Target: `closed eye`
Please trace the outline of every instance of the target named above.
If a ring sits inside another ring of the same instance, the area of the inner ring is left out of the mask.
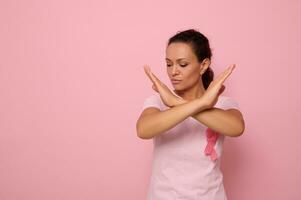
[[[183,64],[179,66],[183,67],[186,67],[188,65],[186,64]],[[172,65],[168,64],[165,66],[169,67]]]

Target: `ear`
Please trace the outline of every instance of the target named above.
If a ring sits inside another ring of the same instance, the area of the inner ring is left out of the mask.
[[[205,58],[200,65],[200,75],[204,74],[209,66],[210,66],[211,62],[212,61],[208,58]]]

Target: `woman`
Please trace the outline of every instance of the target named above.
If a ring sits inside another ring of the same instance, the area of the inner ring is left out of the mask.
[[[169,39],[166,51],[167,73],[175,90],[172,91],[153,74],[148,66],[144,67],[145,72],[154,85],[152,87],[156,92],[145,100],[142,112],[136,124],[138,138],[154,140],[154,152],[151,179],[147,196],[147,200],[223,200],[227,199],[223,183],[223,176],[220,170],[220,161],[222,153],[222,146],[225,136],[236,137],[241,135],[244,131],[244,120],[237,103],[229,97],[220,95],[225,89],[224,82],[232,72],[235,65],[229,67],[213,81],[214,72],[210,69],[211,53],[208,40],[203,34],[192,28],[178,33]]]

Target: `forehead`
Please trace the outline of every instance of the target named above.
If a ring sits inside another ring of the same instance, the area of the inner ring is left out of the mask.
[[[166,49],[166,59],[173,60],[177,60],[178,58],[182,58],[193,59],[194,55],[194,54],[189,44],[184,43],[180,42],[176,42],[168,45]]]

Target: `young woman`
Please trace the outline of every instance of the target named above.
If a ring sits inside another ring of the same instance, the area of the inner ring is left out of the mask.
[[[235,67],[235,64],[229,67],[214,80],[214,74],[210,67],[211,59],[211,52],[208,40],[203,34],[192,28],[178,33],[169,39],[166,50],[167,73],[174,88],[173,92],[153,74],[148,66],[144,66],[145,72],[153,84],[152,88],[156,91],[145,100],[141,114],[136,125],[138,137],[144,139],[153,139],[154,145],[152,172],[147,196],[147,200],[223,200],[227,199],[223,183],[223,176],[220,170],[220,163],[222,152],[222,146],[225,136],[236,137],[241,135],[244,131],[244,121],[238,105],[232,98],[221,95],[225,88],[223,84]]]

